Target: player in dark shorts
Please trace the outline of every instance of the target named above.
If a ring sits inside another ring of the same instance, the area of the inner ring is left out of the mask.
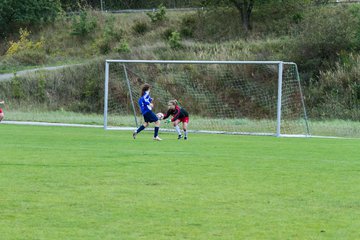
[[[167,119],[170,115],[174,117],[170,121],[173,122],[173,126],[175,127],[176,131],[178,134],[178,139],[182,139],[181,129],[180,131],[179,123],[182,122],[183,126],[184,136],[184,140],[188,140],[187,128],[189,121],[189,115],[187,111],[183,108],[179,106],[177,100],[170,100],[168,103],[168,110],[166,114],[164,115],[163,119]]]
[[[155,122],[154,137],[153,139],[157,141],[161,141],[162,140],[158,135],[159,128],[160,126],[160,122],[157,116],[152,112],[153,105],[152,101],[154,100],[150,97],[150,85],[145,83],[142,87],[141,92],[141,96],[138,101],[139,106],[141,110],[141,112],[144,118],[144,124],[139,127],[133,134],[133,138],[135,139],[137,134],[139,133],[147,127],[150,123]]]

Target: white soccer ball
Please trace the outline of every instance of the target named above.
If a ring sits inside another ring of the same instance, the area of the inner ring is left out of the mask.
[[[164,114],[160,112],[161,113],[158,113],[155,115],[159,118],[158,119],[162,120],[164,116]]]

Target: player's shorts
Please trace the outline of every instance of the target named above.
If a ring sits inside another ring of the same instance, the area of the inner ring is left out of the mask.
[[[188,117],[179,118],[180,122],[187,123],[189,123],[189,117],[187,116]]]
[[[0,113],[3,113],[3,111],[0,107]]]
[[[159,120],[157,116],[151,111],[148,112],[143,115],[144,119],[144,122],[146,122],[150,123],[155,122]]]

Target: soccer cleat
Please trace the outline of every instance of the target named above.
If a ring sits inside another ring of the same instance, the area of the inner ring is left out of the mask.
[[[182,135],[178,135],[178,139],[179,141],[182,137]]]
[[[133,134],[133,138],[136,139],[137,132],[135,131]]]
[[[157,136],[153,138],[153,140],[158,141],[162,141],[162,139],[158,136]]]
[[[185,135],[184,140],[187,140],[187,137]]]

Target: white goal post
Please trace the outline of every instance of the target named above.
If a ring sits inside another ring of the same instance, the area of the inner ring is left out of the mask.
[[[140,87],[143,83],[150,83],[152,87],[152,97],[157,100],[154,112],[166,112],[166,101],[173,99],[181,99],[180,103],[190,114],[190,121],[189,128],[196,132],[266,135],[280,136],[293,135],[310,136],[305,105],[297,65],[291,62],[273,61],[185,61],[163,60],[105,60],[104,106],[104,129],[112,129],[120,126],[125,127],[137,127],[142,119],[137,104]],[[162,124],[161,129],[172,129],[172,127]]]

